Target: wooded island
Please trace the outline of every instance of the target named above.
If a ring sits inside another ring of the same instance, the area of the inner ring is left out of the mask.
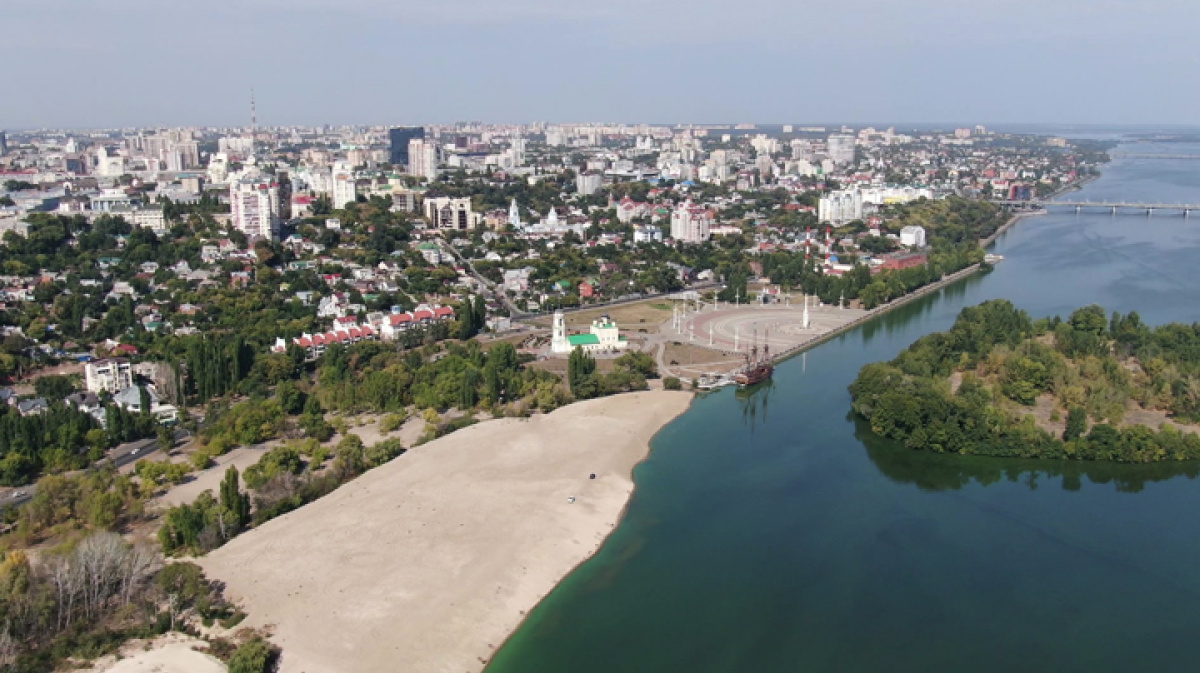
[[[1171,324],[1155,327],[1144,325],[1136,313],[1108,315],[1099,305],[1078,309],[1070,317],[1035,320],[1006,300],[995,300],[962,310],[952,329],[920,338],[890,362],[866,365],[850,388],[855,412],[869,421],[873,431],[913,449],[967,455],[1142,462],[1200,459],[1200,426],[1188,425],[1200,421],[1200,324]]]

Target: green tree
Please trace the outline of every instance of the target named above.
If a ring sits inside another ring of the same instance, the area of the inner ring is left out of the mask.
[[[250,521],[250,499],[248,494],[240,491],[239,474],[236,466],[230,466],[220,486],[220,502],[222,507],[232,516],[234,523],[238,529],[244,528]]]
[[[156,432],[158,448],[165,453],[169,453],[174,447],[174,433],[167,427],[159,425]]]
[[[568,357],[568,381],[571,392],[576,398],[586,399],[595,395],[595,384],[593,377],[596,365],[595,360],[580,347],[576,347]]]
[[[1063,441],[1071,441],[1077,439],[1083,435],[1087,428],[1087,415],[1085,409],[1078,407],[1071,407],[1068,413],[1065,429],[1063,435]]]
[[[268,673],[275,670],[278,660],[278,650],[261,638],[256,637],[244,644],[235,651],[229,662],[228,673]]]
[[[71,394],[75,388],[73,381],[68,376],[54,375],[42,376],[34,381],[34,388],[37,395],[45,398],[50,401],[55,401],[60,400]]]

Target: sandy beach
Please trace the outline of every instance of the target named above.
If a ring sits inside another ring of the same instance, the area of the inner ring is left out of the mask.
[[[78,673],[85,671],[92,673],[224,673],[228,669],[221,661],[201,651],[207,648],[206,642],[177,633],[170,633],[150,642],[136,641],[126,644],[122,649],[120,657],[111,655],[97,660],[90,668],[78,669]]]
[[[417,448],[311,504],[244,534],[200,561],[211,578],[226,582],[228,596],[243,603],[250,616],[244,626],[268,626],[283,651],[281,673],[418,672],[466,673],[479,670],[532,607],[577,565],[591,556],[616,525],[633,489],[631,469],[647,455],[652,435],[689,406],[690,393],[651,391],[586,401],[531,419],[501,419],[477,425]]]

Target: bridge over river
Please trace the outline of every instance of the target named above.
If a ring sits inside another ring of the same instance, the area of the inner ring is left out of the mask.
[[[1180,154],[1150,153],[1119,152],[1115,153],[1111,153],[1110,157],[1114,159],[1124,158],[1137,159],[1156,159],[1179,160],[1200,160],[1200,154]]]
[[[1123,201],[1067,201],[1063,200],[1047,201],[1035,200],[992,200],[997,204],[1006,208],[1017,210],[1042,210],[1052,208],[1072,208],[1077,212],[1096,210],[1106,210],[1115,215],[1119,213],[1137,213],[1149,216],[1161,212],[1181,214],[1186,218],[1194,211],[1200,211],[1200,203],[1192,204],[1127,202]]]

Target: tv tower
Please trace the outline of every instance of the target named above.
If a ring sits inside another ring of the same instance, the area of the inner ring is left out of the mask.
[[[250,92],[251,133],[251,138],[250,162],[255,163],[257,144],[257,120],[255,96],[253,86]]]

